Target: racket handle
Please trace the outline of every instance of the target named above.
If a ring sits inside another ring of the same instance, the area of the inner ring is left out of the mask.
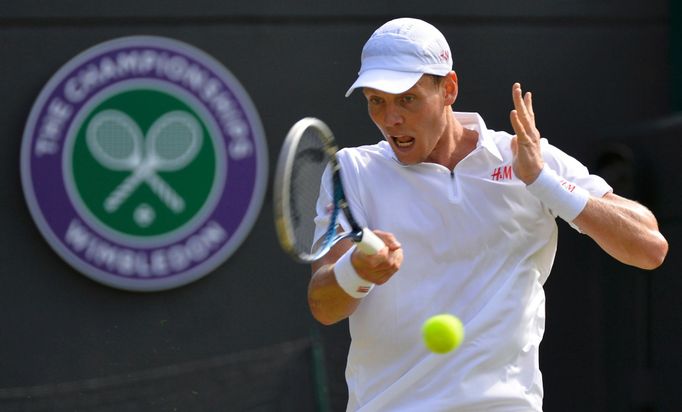
[[[373,232],[369,228],[364,228],[363,231],[361,240],[356,244],[357,248],[363,253],[367,255],[373,255],[377,253],[385,247],[385,243]]]

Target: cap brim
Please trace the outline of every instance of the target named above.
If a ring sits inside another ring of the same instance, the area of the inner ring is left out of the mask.
[[[376,70],[368,70],[361,73],[358,78],[348,90],[345,95],[347,97],[357,88],[366,87],[376,89],[386,93],[397,94],[405,92],[417,83],[424,73],[418,72],[405,72],[385,70]]]

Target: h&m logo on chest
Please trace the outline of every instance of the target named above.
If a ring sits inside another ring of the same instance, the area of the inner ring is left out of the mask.
[[[513,170],[511,165],[504,165],[506,166],[501,166],[494,169],[493,170],[490,176],[491,180],[495,181],[512,180],[513,178]]]

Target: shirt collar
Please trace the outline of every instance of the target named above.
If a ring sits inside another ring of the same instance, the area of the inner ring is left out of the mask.
[[[503,158],[491,135],[492,131],[487,128],[481,116],[475,112],[453,112],[458,121],[462,124],[463,127],[478,132],[479,137],[477,143],[477,148],[482,147],[502,162]]]

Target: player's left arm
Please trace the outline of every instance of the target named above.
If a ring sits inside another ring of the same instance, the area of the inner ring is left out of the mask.
[[[590,197],[585,207],[573,222],[583,232],[591,237],[603,250],[616,259],[624,263],[644,269],[654,269],[662,264],[668,251],[668,243],[659,230],[657,220],[651,211],[641,204],[609,192],[603,197]]]
[[[584,233],[591,237],[607,253],[623,263],[644,269],[654,269],[662,264],[668,250],[668,243],[659,230],[657,221],[652,212],[640,204],[612,193],[608,193],[602,197],[588,196],[583,208],[568,219]],[[535,124],[535,116],[532,105],[532,97],[529,92],[523,95],[520,84],[515,83],[512,90],[514,109],[510,114],[510,121],[516,134],[512,141],[512,150],[514,155],[513,166],[515,175],[528,185],[533,184],[543,171],[544,165],[541,149],[540,134]]]

